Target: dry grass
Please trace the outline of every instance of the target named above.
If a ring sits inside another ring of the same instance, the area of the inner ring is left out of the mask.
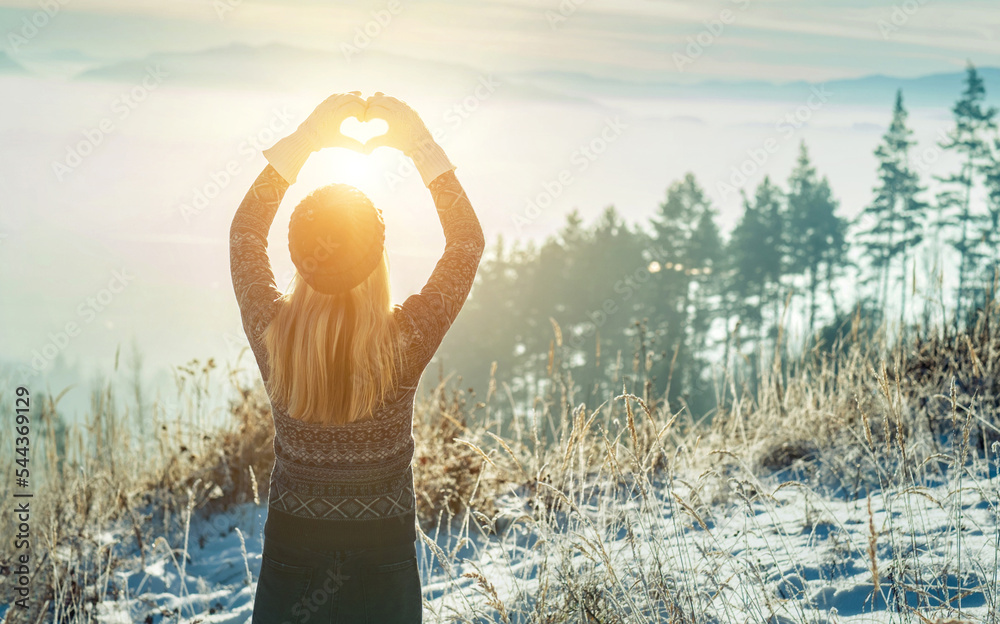
[[[416,490],[419,520],[436,567],[449,575],[455,600],[429,616],[433,621],[567,622],[664,622],[814,621],[797,603],[775,595],[769,574],[787,554],[789,535],[779,535],[768,545],[769,561],[742,560],[731,554],[735,542],[717,528],[723,514],[743,510],[752,524],[760,513],[777,513],[780,489],[801,489],[814,504],[803,525],[822,525],[822,495],[882,500],[892,519],[893,492],[912,491],[926,497],[929,484],[948,482],[958,494],[935,504],[955,512],[954,535],[956,565],[961,565],[961,491],[983,486],[975,467],[995,460],[1000,421],[1000,337],[996,330],[1000,310],[994,305],[968,334],[939,333],[902,342],[854,340],[831,358],[814,351],[786,363],[775,357],[750,381],[740,367],[726,366],[717,380],[720,408],[707,423],[648,394],[651,385],[642,370],[613,382],[623,387],[595,406],[576,401],[573,379],[561,362],[565,351],[554,340],[539,395],[518,397],[494,375],[484,400],[444,378],[418,398],[414,418]],[[273,457],[269,406],[260,386],[246,387],[231,373],[231,417],[223,427],[207,427],[197,403],[170,420],[153,406],[156,445],[141,447],[125,434],[128,416],[114,409],[114,392],[109,384],[85,425],[91,433],[69,430],[62,460],[54,451],[56,398],[47,399],[39,416],[48,479],[36,492],[34,610],[10,610],[8,622],[91,622],[92,604],[120,597],[111,576],[119,563],[112,545],[101,540],[102,531],[116,522],[127,522],[143,559],[166,551],[180,570],[188,560],[188,528],[195,513],[212,514],[241,502],[265,500]],[[869,505],[866,552],[876,596],[882,592],[932,591],[948,581],[935,578],[908,543],[924,518],[905,507],[910,529],[878,524]],[[477,538],[494,545],[492,564],[461,573],[460,547]],[[213,362],[185,367],[186,395],[199,397],[215,367]],[[900,622],[930,622],[962,613],[935,613],[928,607],[900,611]],[[528,571],[513,572],[511,553],[529,547],[535,562]],[[10,566],[13,540],[2,540],[0,563]],[[12,527],[9,507],[0,510],[0,526]],[[995,571],[988,600],[998,601]],[[878,560],[884,549],[892,549],[888,566]],[[12,576],[0,575],[6,593]],[[444,544],[441,531],[455,539]]]

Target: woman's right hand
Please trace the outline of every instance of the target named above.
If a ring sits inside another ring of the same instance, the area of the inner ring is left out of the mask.
[[[344,147],[360,152],[364,151],[364,145],[354,138],[343,135],[340,129],[342,124],[347,118],[354,117],[360,120],[364,117],[367,104],[365,100],[360,97],[361,91],[334,94],[319,104],[313,112],[300,125],[297,131],[303,132],[311,139],[314,151],[330,147]]]
[[[366,153],[371,153],[374,149],[384,146],[397,148],[411,158],[416,154],[436,144],[431,134],[417,113],[403,101],[379,92],[368,98],[364,121],[370,121],[377,118],[386,121],[388,125],[388,132],[369,139],[364,145]]]
[[[377,92],[367,99],[365,122],[378,118],[387,122],[388,128],[386,133],[369,139],[364,146],[365,153],[369,154],[375,149],[383,146],[394,147],[412,159],[426,186],[441,174],[455,168],[416,112],[404,102],[396,98]]]
[[[360,119],[364,116],[367,102],[360,97],[360,91],[335,94],[325,100],[289,135],[281,139],[262,153],[274,169],[290,184],[294,183],[301,168],[312,153],[327,147],[343,147],[364,153],[364,146],[354,138],[344,136],[340,131],[341,124],[348,117],[356,117]]]

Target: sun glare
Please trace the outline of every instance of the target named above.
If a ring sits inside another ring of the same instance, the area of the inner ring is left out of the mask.
[[[370,157],[360,154],[347,154],[343,159],[343,163],[334,170],[334,174],[344,182],[358,187],[363,189],[372,185],[377,179],[375,172],[371,166]]]
[[[310,173],[314,176],[316,171],[321,171],[324,179],[318,182],[322,184],[335,183],[345,183],[356,187],[367,193],[378,185],[380,178],[378,169],[373,165],[375,160],[372,156],[341,149],[328,149],[313,155],[310,160],[316,159],[315,167]]]

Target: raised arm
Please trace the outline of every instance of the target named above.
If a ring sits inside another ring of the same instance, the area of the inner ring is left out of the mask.
[[[371,139],[364,145],[367,153],[380,146],[395,147],[413,159],[424,183],[431,192],[446,240],[445,249],[426,284],[419,293],[409,297],[399,308],[417,331],[417,349],[419,357],[414,367],[422,371],[435,352],[466,301],[472,286],[485,245],[484,234],[469,199],[454,173],[455,168],[415,112],[401,100],[377,93],[368,99],[366,119],[381,118],[388,123],[389,129],[386,134]]]
[[[325,147],[346,147],[362,152],[364,146],[356,140],[340,135],[340,125],[347,116],[363,117],[367,104],[360,96],[359,91],[333,95],[322,102],[294,132],[263,152],[269,163],[254,182],[237,210],[230,229],[230,260],[233,285],[241,314],[244,330],[259,364],[263,364],[262,334],[273,316],[274,306],[282,293],[278,291],[267,254],[267,236],[277,210],[287,188],[296,181],[298,172],[310,154]],[[265,367],[261,365],[261,373],[266,375]]]
[[[420,293],[409,296],[401,306],[403,313],[407,315],[420,332],[419,349],[421,367],[425,366],[436,351],[469,296],[485,246],[485,239],[480,223],[466,194],[452,169],[433,179],[429,186],[446,240],[444,252]]]
[[[267,253],[267,236],[275,215],[289,184],[269,163],[261,172],[245,196],[235,215],[230,228],[230,261],[233,286],[241,314],[244,330],[253,350],[257,353],[261,336],[271,318],[271,308],[282,294],[277,288]]]

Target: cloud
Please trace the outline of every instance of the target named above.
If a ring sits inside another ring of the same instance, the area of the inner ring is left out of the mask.
[[[372,45],[372,49],[429,60],[448,61],[461,49],[461,61],[485,71],[576,71],[632,80],[674,80],[680,82],[706,77],[779,80],[824,79],[879,73],[912,75],[953,69],[957,60],[971,57],[979,65],[1000,65],[994,5],[978,0],[923,4],[909,15],[893,5],[873,6],[861,0],[820,0],[806,3],[783,0],[727,0],[709,5],[691,0],[588,0],[579,3],[556,0],[441,0],[420,3],[399,0],[401,9]],[[352,6],[317,0],[223,0],[234,7],[220,20],[210,0],[182,0],[166,3],[146,3],[129,0],[73,0],[58,17],[52,35],[32,42],[38,54],[49,47],[72,48],[103,58],[136,59],[155,52],[191,51],[238,42],[260,44],[272,41],[334,51],[368,23],[389,0]],[[735,16],[695,65],[679,73],[672,55],[719,20],[724,9]],[[38,7],[32,0],[17,0],[0,9],[0,30],[13,27]],[[886,35],[879,22],[892,23],[894,30]],[[548,17],[554,14],[566,18],[554,26]]]

